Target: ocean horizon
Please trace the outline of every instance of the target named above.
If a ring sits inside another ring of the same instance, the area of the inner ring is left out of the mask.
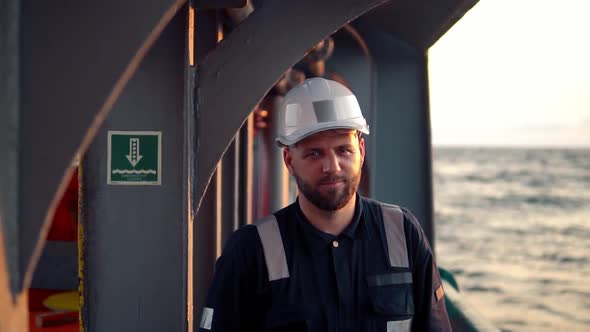
[[[434,145],[433,150],[433,176],[437,258],[439,265],[454,273],[467,302],[503,331],[590,331],[590,282],[586,279],[590,272],[590,147],[517,146],[462,146]]]
[[[537,150],[542,149],[553,150],[557,149],[570,150],[590,150],[590,143],[584,144],[572,144],[566,145],[558,144],[554,145],[540,144],[516,144],[512,145],[500,144],[493,144],[471,143],[452,144],[448,143],[433,143],[432,145],[433,149],[454,149],[458,148],[481,149],[524,149]]]

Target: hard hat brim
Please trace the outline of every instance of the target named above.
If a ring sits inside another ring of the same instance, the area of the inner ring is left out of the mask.
[[[280,135],[276,138],[276,142],[280,147],[291,146],[304,139],[316,133],[328,130],[337,129],[350,129],[357,130],[363,133],[368,135],[370,132],[368,125],[360,123],[353,121],[341,121],[327,122],[320,123],[310,128],[306,128],[306,130],[299,130],[294,132],[290,135]]]

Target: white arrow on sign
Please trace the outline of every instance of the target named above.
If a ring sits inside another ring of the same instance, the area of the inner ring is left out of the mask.
[[[135,167],[137,163],[141,160],[142,156],[142,155],[139,154],[139,138],[131,138],[129,141],[130,146],[129,151],[129,155],[125,155],[133,167]]]

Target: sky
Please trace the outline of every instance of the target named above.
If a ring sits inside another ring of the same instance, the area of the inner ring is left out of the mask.
[[[429,69],[433,145],[537,146],[549,146],[590,147],[590,19],[590,0],[481,0],[429,50]]]

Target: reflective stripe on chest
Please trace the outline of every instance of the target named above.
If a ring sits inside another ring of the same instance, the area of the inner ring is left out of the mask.
[[[382,202],[381,207],[385,232],[387,243],[389,260],[392,267],[409,267],[409,265],[405,234],[403,213],[400,207],[395,205],[383,204]]]
[[[270,215],[260,220],[255,223],[263,248],[264,255],[268,271],[269,281],[279,280],[280,279],[289,278],[289,271],[286,258],[285,251],[278,223],[274,215]]]
[[[270,282],[276,280],[287,278],[290,276],[283,242],[277,220],[274,215],[269,215],[255,223],[262,245]],[[393,205],[380,203],[387,245],[387,252],[391,267],[409,267],[409,263],[406,242],[403,213],[400,207]]]

